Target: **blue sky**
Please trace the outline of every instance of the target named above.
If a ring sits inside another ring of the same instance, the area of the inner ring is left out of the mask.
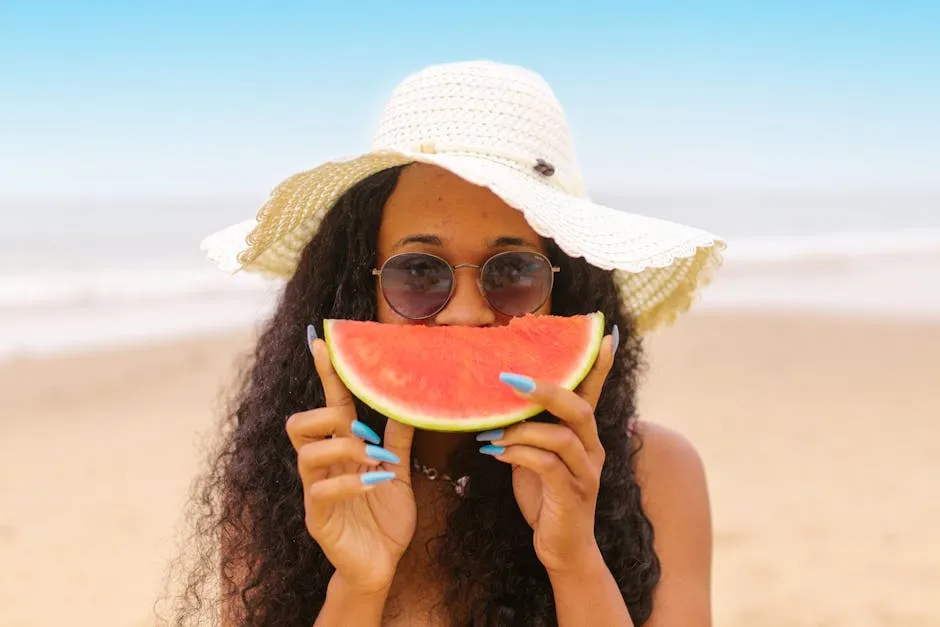
[[[0,0],[0,198],[78,198],[264,196],[280,179],[326,158],[366,149],[383,101],[399,78],[432,62],[485,58],[527,65],[543,74],[561,99],[574,129],[577,151],[591,190],[807,188],[940,189],[940,2],[715,2],[621,1],[329,2],[61,2]]]

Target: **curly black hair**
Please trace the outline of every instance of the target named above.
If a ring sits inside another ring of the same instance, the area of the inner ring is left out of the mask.
[[[285,419],[294,413],[325,405],[324,394],[306,344],[306,326],[313,323],[321,335],[324,318],[375,320],[377,313],[376,288],[372,274],[382,210],[398,181],[401,166],[374,174],[348,191],[326,215],[318,231],[303,253],[295,274],[285,286],[276,309],[246,362],[207,471],[195,485],[190,512],[192,550],[183,552],[183,576],[175,580],[182,589],[166,598],[171,600],[171,625],[214,624],[225,607],[225,624],[247,626],[308,627],[316,621],[334,569],[306,530],[302,486],[296,467],[296,455],[285,432]],[[612,274],[566,255],[550,240],[546,241],[549,257],[559,268],[550,306],[554,315],[573,315],[599,311],[619,326],[621,342],[595,412],[600,439],[606,451],[596,509],[595,528],[597,543],[636,625],[643,625],[652,611],[652,592],[660,578],[660,564],[653,547],[653,528],[643,509],[633,461],[641,443],[627,425],[635,415],[636,385],[643,363],[642,343],[620,299]],[[435,545],[437,563],[446,575],[444,604],[453,625],[525,625],[529,627],[558,624],[548,575],[535,554],[530,530],[513,499],[510,465],[459,448],[451,464],[470,476],[469,486],[449,515],[444,534]],[[356,400],[359,418],[381,434],[386,419]],[[545,414],[535,419],[553,420]]]

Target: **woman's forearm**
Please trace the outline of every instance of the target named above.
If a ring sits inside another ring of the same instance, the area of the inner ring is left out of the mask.
[[[583,627],[587,625],[610,627],[634,627],[621,593],[609,569],[605,563],[599,551],[586,557],[584,564],[573,570],[562,572],[548,572],[554,595],[559,627]]]
[[[348,586],[334,574],[328,585],[326,599],[313,627],[336,627],[343,626],[366,627],[377,627],[381,625],[384,608],[388,594],[388,589],[367,593],[354,590]]]

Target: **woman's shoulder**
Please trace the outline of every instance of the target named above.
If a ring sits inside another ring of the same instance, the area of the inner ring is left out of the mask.
[[[660,517],[667,512],[671,515],[680,512],[701,520],[710,517],[707,485],[704,465],[701,455],[690,439],[677,430],[664,425],[640,419],[631,426],[639,440],[639,449],[634,459],[637,481],[644,494],[644,501],[650,515]]]
[[[651,422],[641,421],[634,426],[640,441],[640,448],[635,457],[637,483],[641,486],[643,507],[655,531],[655,549],[661,565],[662,577],[654,597],[655,624],[707,624],[706,617],[710,615],[710,599],[712,548],[712,521],[704,467],[701,457],[692,442],[677,430]]]
[[[703,470],[703,463],[700,454],[690,439],[677,430],[664,425],[646,420],[636,420],[630,422],[628,429],[639,438],[640,447],[636,459],[638,474],[641,469],[647,472],[651,472],[667,469],[680,472],[694,472]]]
[[[712,521],[703,460],[692,441],[679,431],[661,424],[640,420],[630,426],[636,437],[631,439],[640,446],[633,458],[637,482],[641,490],[642,508],[654,531],[654,549],[660,564],[661,576],[653,595],[653,615],[649,624],[666,625],[709,624],[712,557]]]

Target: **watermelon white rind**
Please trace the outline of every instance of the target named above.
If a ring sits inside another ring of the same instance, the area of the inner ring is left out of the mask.
[[[546,379],[568,390],[574,390],[588,374],[596,361],[604,335],[605,319],[601,312],[582,316],[526,316],[512,321],[508,327],[475,328],[469,327],[434,327],[418,325],[396,325],[330,319],[324,320],[324,336],[335,371],[353,395],[388,418],[422,429],[435,431],[474,432],[504,427],[537,415],[544,408],[516,395],[498,379],[498,371],[509,371],[539,379]],[[397,358],[413,365],[393,367],[388,363]]]

